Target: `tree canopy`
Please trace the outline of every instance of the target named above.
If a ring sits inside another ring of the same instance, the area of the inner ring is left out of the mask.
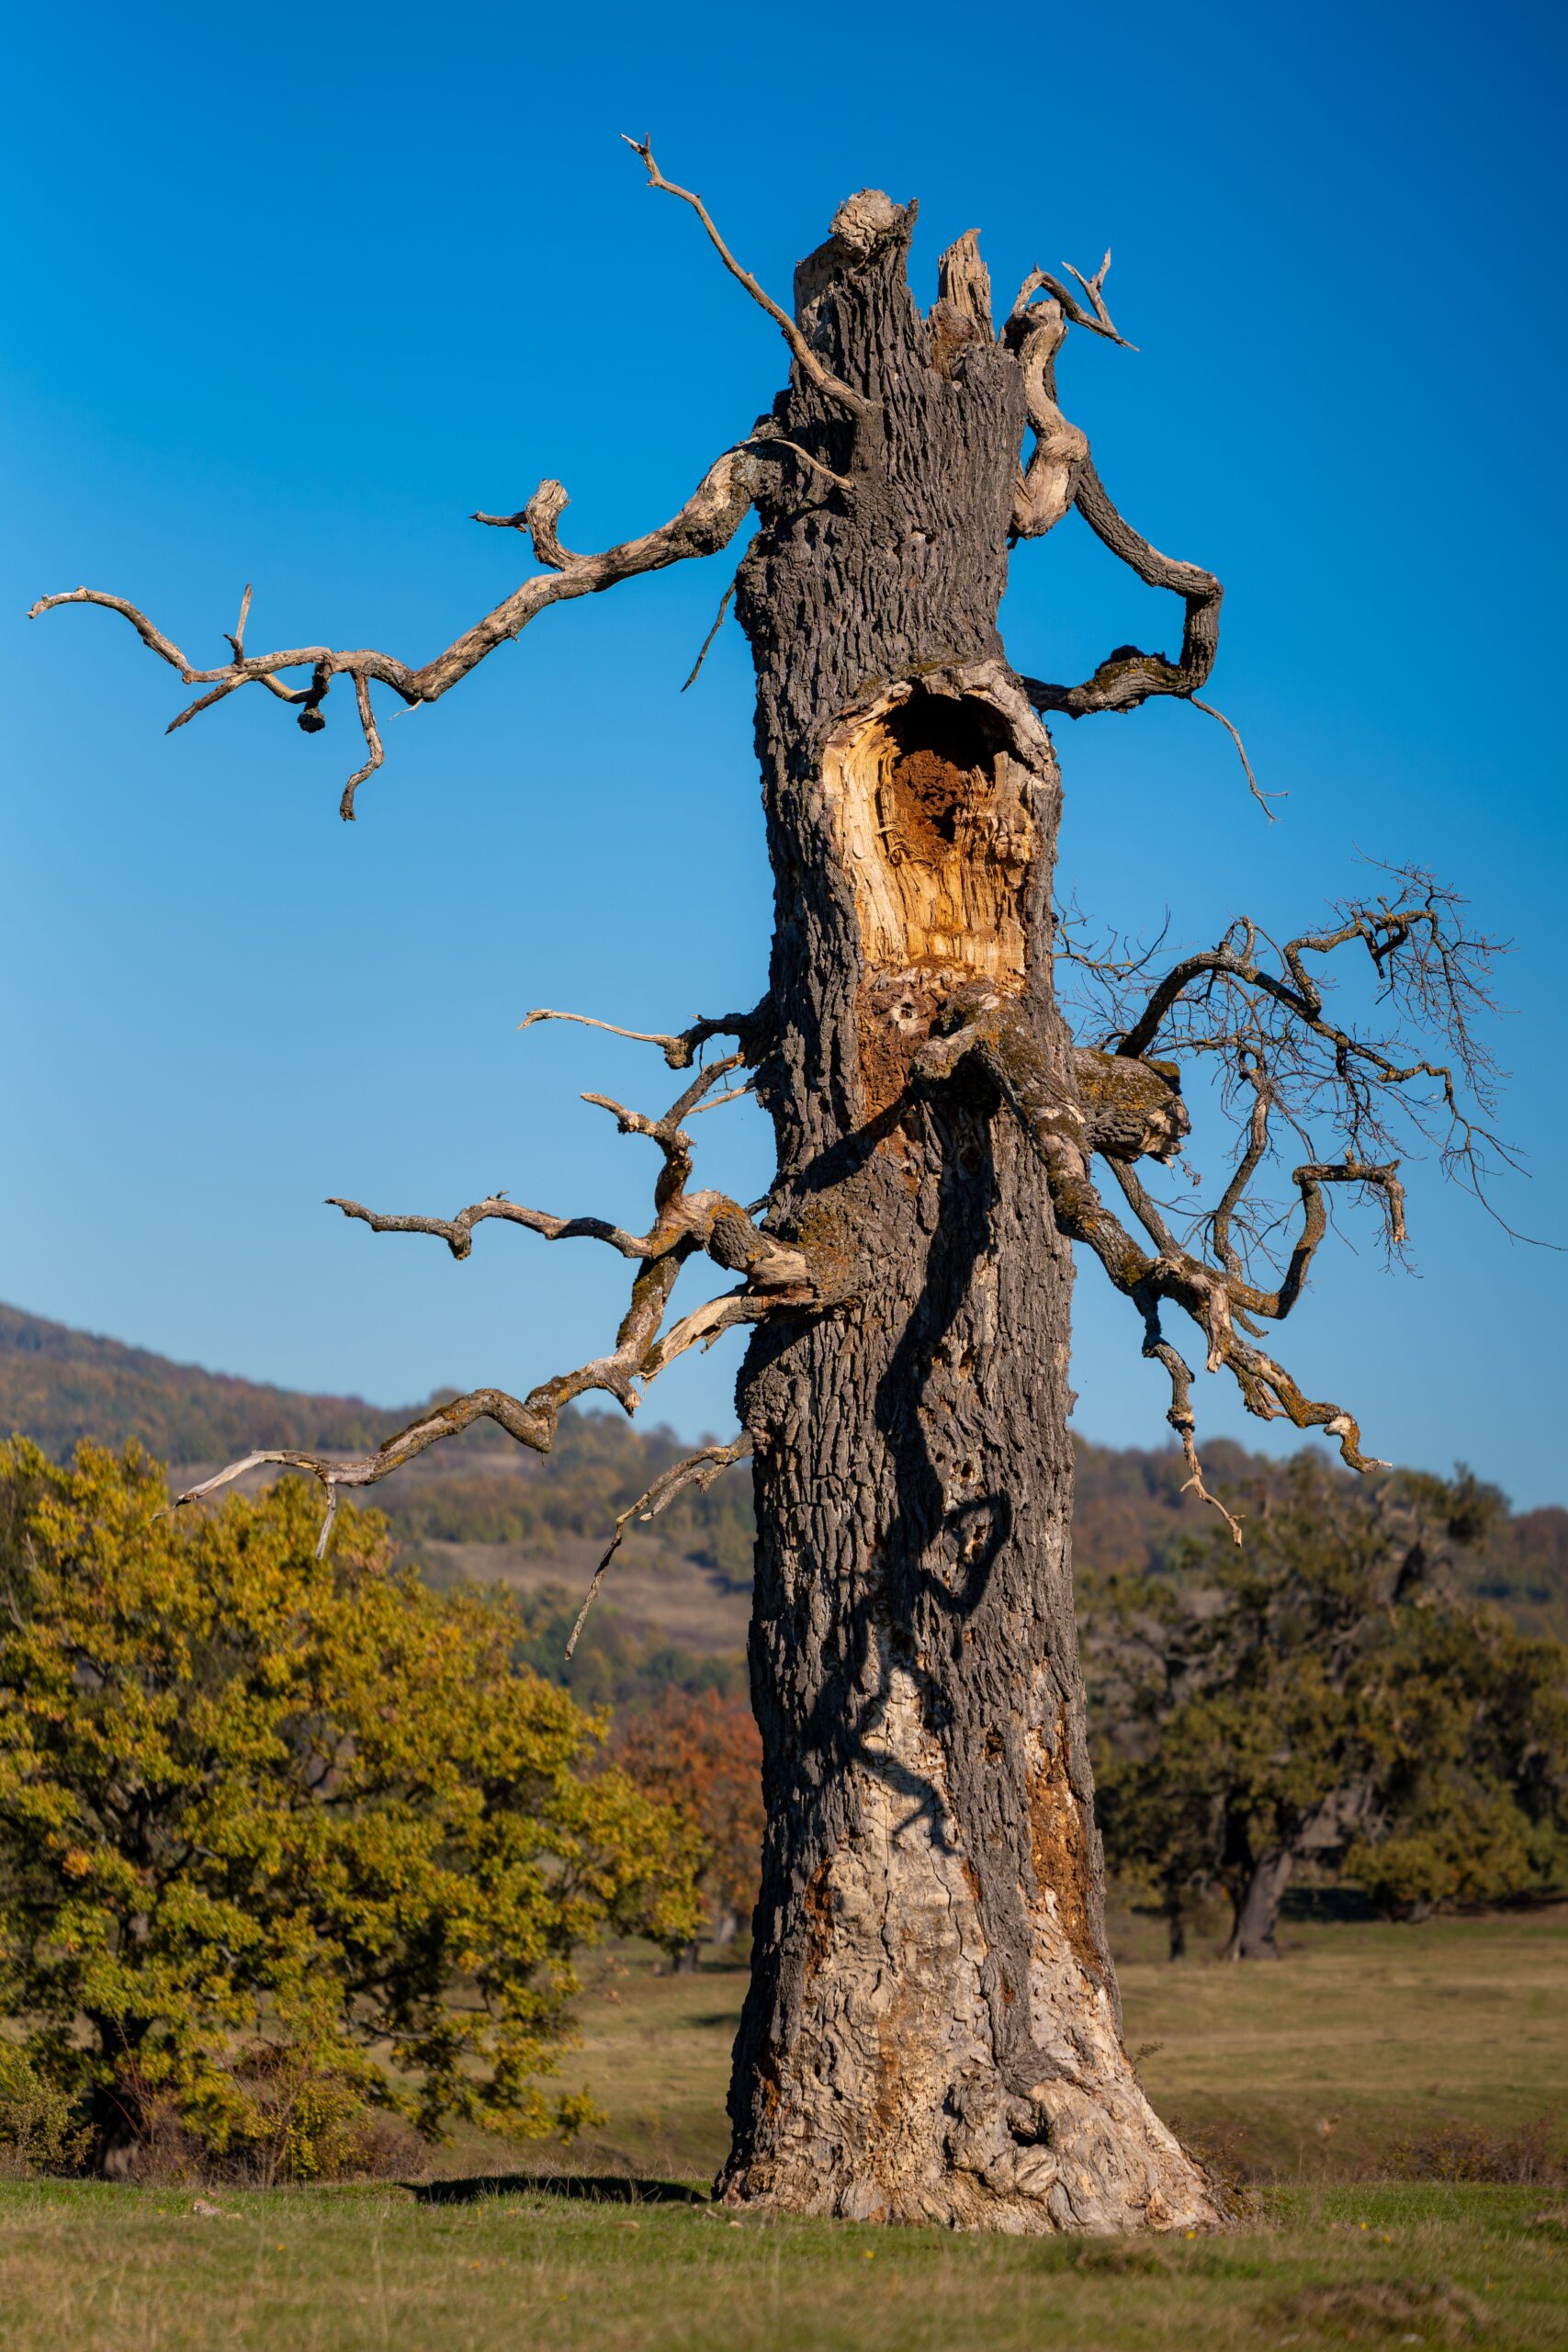
[[[1568,1653],[1462,1596],[1448,1573],[1452,1554],[1483,1536],[1498,1499],[1465,1474],[1448,1483],[1409,1472],[1356,1488],[1305,1453],[1256,1491],[1246,1546],[1192,1547],[1179,1574],[1128,1579],[1092,1621],[1089,1645],[1105,1749],[1099,1783],[1108,1860],[1158,1884],[1179,1950],[1187,1902],[1205,1885],[1221,1886],[1234,1905],[1233,1957],[1271,1954],[1281,1897],[1299,1862],[1326,1862],[1386,1906],[1407,1911],[1447,1901],[1491,1901],[1553,1885],[1568,1867]]]
[[[604,1726],[516,1659],[517,1623],[493,1598],[432,1592],[391,1560],[375,1515],[340,1514],[329,1556],[317,1557],[317,1513],[298,1480],[175,1521],[159,1467],[144,1455],[85,1446],[67,1468],[17,1440],[0,1452],[0,1998],[23,2026],[28,2060],[90,2115],[101,2165],[124,2157],[152,2099],[169,2102],[216,2147],[254,2121],[257,2044],[283,2049],[434,2135],[455,2115],[528,2136],[572,2130],[592,2111],[576,2094],[542,2088],[570,2035],[575,1952],[610,1929],[674,1939],[695,1931],[694,1841],[676,1818],[597,1756]]]
[[[760,1740],[750,1707],[743,1700],[711,1690],[690,1693],[671,1687],[618,1727],[613,1748],[616,1758],[640,1788],[686,1818],[702,1840],[702,1889],[707,1904],[709,1930],[720,1943],[731,1940],[755,1903],[763,1827]]]

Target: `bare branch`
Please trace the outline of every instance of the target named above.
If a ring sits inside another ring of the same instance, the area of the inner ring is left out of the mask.
[[[760,448],[770,453],[782,450],[796,457],[810,469],[846,493],[853,496],[857,487],[852,479],[835,471],[798,444],[789,439],[770,424],[760,430],[739,447]]]
[[[629,1523],[651,1520],[691,1486],[705,1493],[723,1471],[751,1452],[751,1437],[744,1432],[726,1445],[707,1447],[667,1469],[639,1498],[615,1519],[614,1536],[595,1571],[565,1647],[564,1659],[570,1660],[589,1612]]]
[[[252,585],[248,582],[243,591],[240,611],[235,630],[228,639],[236,661],[243,661],[244,657],[244,634],[252,599]]]
[[[325,1511],[316,1547],[315,1557],[321,1561],[326,1555],[338,1510],[340,1498],[337,1480],[329,1478],[326,1484],[327,1499]]]
[[[1115,1286],[1137,1304],[1145,1322],[1145,1351],[1162,1363],[1173,1383],[1172,1423],[1186,1444],[1191,1433],[1187,1369],[1158,1330],[1158,1306],[1168,1299],[1189,1315],[1205,1337],[1208,1370],[1229,1369],[1249,1410],[1261,1419],[1288,1418],[1298,1429],[1321,1429],[1337,1439],[1345,1463],[1359,1471],[1382,1465],[1362,1453],[1358,1422],[1342,1407],[1308,1398],[1287,1372],[1236,1327],[1235,1310],[1278,1317],[1288,1312],[1298,1290],[1271,1295],[1201,1260],[1176,1243],[1131,1166],[1113,1157],[1111,1170],[1157,1246],[1151,1257],[1111,1215],[1089,1179],[1090,1122],[1013,1005],[991,992],[977,991],[968,999],[953,999],[955,1030],[917,1058],[926,1077],[946,1075],[965,1057],[974,1055],[997,1084],[1042,1156],[1058,1229],[1093,1250]],[[1303,1198],[1311,1206],[1312,1188],[1330,1171],[1316,1167],[1304,1171]],[[1211,1500],[1190,1452],[1198,1491]],[[1367,1181],[1373,1171],[1356,1171],[1356,1181]]]
[[[749,1079],[698,1107],[693,1115],[703,1115],[731,1102],[755,1092],[755,1079]]]
[[[217,668],[199,669],[136,607],[122,598],[85,588],[40,599],[31,609],[30,618],[67,604],[93,604],[122,614],[152,651],[176,670],[184,682],[214,688],[181,713],[173,725],[183,725],[243,685],[259,684],[299,707],[299,724],[313,732],[326,723],[320,708],[336,674],[353,676],[370,757],[344,790],[339,813],[352,820],[355,790],[382,762],[381,743],[367,705],[370,682],[389,685],[410,707],[434,701],[466,676],[498,646],[516,637],[548,605],[603,591],[625,579],[718,551],[733,537],[750,508],[764,460],[742,444],[720,456],[678,514],[661,527],[592,556],[570,553],[561,547],[554,527],[568,500],[559,483],[545,482],[521,514],[542,560],[552,568],[531,579],[436,656],[418,669],[374,650],[338,650],[318,645],[243,656]],[[276,673],[309,667],[311,684],[303,689],[286,686]]]
[[[1117,647],[1088,681],[1071,688],[1025,678],[1022,682],[1032,702],[1041,712],[1062,711],[1074,719],[1106,710],[1130,711],[1156,694],[1189,697],[1207,683],[1218,649],[1219,611],[1224,592],[1218,579],[1200,567],[1164,556],[1125,522],[1106,492],[1090,457],[1086,456],[1077,470],[1073,503],[1102,543],[1148,585],[1181,595],[1187,607],[1182,646],[1179,661],[1131,646]]]
[[[742,1324],[761,1320],[777,1307],[810,1306],[815,1294],[804,1283],[796,1292],[784,1289],[770,1296],[745,1285],[703,1304],[675,1324],[655,1346],[649,1375],[663,1369],[694,1346],[705,1351],[727,1331]]]
[[[622,133],[623,138],[643,162],[648,171],[649,186],[686,202],[694,209],[725,267],[779,327],[801,372],[826,396],[839,402],[858,419],[873,414],[875,404],[834,376],[812,349],[795,322],[765,291],[756,278],[739,263],[724,241],[699,195],[665,179],[655,162],[649,138],[639,141]]]
[[[1039,537],[1054,528],[1074,503],[1080,471],[1089,454],[1089,438],[1065,417],[1055,400],[1055,361],[1067,330],[1061,306],[1055,300],[1031,309],[1031,298],[1043,281],[1036,272],[1026,282],[1003,329],[1003,340],[1015,354],[1022,379],[1028,417],[1035,435],[1034,448],[1015,486],[1011,526],[1014,538]]]
[[[562,484],[551,479],[544,480],[523,510],[510,516],[496,516],[479,511],[470,518],[483,525],[521,530],[528,536],[536,560],[553,571],[563,571],[581,559],[565,550],[558,537],[558,520],[570,500]]]
[[[368,754],[366,763],[348,779],[340,800],[340,817],[346,821],[353,821],[355,795],[359,786],[383,763],[385,753],[373,715],[367,678],[361,673],[355,673],[355,682],[358,712]]]
[[[494,1419],[520,1442],[545,1453],[553,1431],[553,1415],[533,1399],[520,1400],[496,1389],[474,1391],[432,1408],[387,1441],[374,1454],[337,1461],[299,1449],[270,1449],[254,1452],[181,1493],[175,1499],[182,1506],[202,1499],[254,1468],[265,1465],[296,1468],[310,1473],[327,1486],[357,1487],[376,1483],[438,1441],[459,1433],[482,1417]]]
[[[1206,683],[1217,653],[1222,584],[1201,567],[1166,557],[1127,524],[1102,486],[1083,433],[1065,420],[1056,403],[1055,363],[1069,322],[1133,349],[1116,329],[1103,300],[1103,282],[1111,263],[1109,252],[1092,279],[1067,266],[1091,304],[1087,311],[1063,283],[1037,267],[1023,282],[1003,331],[1003,340],[1018,357],[1037,443],[1014,500],[1014,537],[1037,537],[1052,528],[1071,503],[1103,544],[1148,585],[1179,594],[1187,606],[1182,646],[1178,661],[1129,645],[1116,648],[1086,682],[1070,686],[1025,678],[1021,682],[1036,709],[1079,718],[1108,710],[1129,711],[1156,694],[1190,698]],[[1036,307],[1033,299],[1043,288],[1054,299]],[[1241,754],[1255,793],[1258,791],[1244,751]]]
[[[1276,820],[1269,803],[1274,797],[1290,797],[1282,790],[1266,794],[1259,786],[1238,730],[1224,712],[1195,695],[1188,696],[1192,707],[1213,718],[1229,732],[1235,743],[1249,785],[1250,791],[1270,823]]]
[[[516,1224],[549,1238],[589,1238],[603,1240],[637,1263],[629,1303],[610,1353],[540,1383],[522,1400],[497,1389],[479,1390],[429,1408],[370,1455],[344,1461],[290,1448],[254,1452],[180,1495],[179,1503],[195,1502],[260,1465],[288,1467],[310,1473],[327,1487],[328,1534],[341,1488],[374,1485],[432,1445],[485,1418],[492,1419],[521,1444],[548,1453],[563,1406],[592,1389],[612,1395],[628,1414],[636,1410],[648,1383],[689,1347],[710,1344],[724,1330],[784,1309],[810,1306],[818,1295],[807,1256],[758,1227],[748,1211],[718,1191],[688,1191],[693,1140],[679,1124],[745,1057],[735,1052],[698,1071],[664,1114],[655,1120],[600,1095],[584,1097],[611,1110],[623,1132],[646,1136],[659,1146],[661,1166],[654,1186],[655,1218],[647,1236],[636,1236],[597,1218],[563,1219],[512,1203],[499,1193],[449,1218],[378,1215],[346,1198],[329,1203],[378,1232],[428,1234],[445,1240],[456,1259],[468,1256],[474,1227],[490,1219]],[[666,1307],[682,1268],[698,1251],[745,1278],[739,1288],[700,1306],[660,1336]]]
[[[690,1067],[701,1046],[716,1035],[734,1035],[739,1042],[743,1062],[755,1064],[770,1047],[774,1029],[772,1002],[766,996],[748,1013],[735,1013],[717,1019],[702,1018],[680,1034],[641,1032],[576,1012],[539,1007],[529,1012],[518,1027],[524,1029],[541,1020],[563,1021],[593,1027],[636,1041],[659,1045],[670,1068],[680,1069]]]
[[[1109,248],[1092,278],[1087,278],[1071,264],[1063,265],[1089,298],[1091,308],[1086,312],[1067,288],[1047,272],[1037,269],[1034,274],[1035,282],[1047,288],[1071,322],[1099,334],[1131,351],[1138,350],[1115,327],[1103,297],[1103,285],[1112,259]]]
[[[1390,1157],[1396,1116],[1438,1145],[1442,1166],[1483,1196],[1488,1151],[1511,1165],[1509,1149],[1461,1100],[1462,1089],[1481,1114],[1491,1111],[1498,1073],[1473,1024],[1492,1006],[1488,969],[1501,948],[1465,928],[1461,902],[1420,868],[1395,871],[1396,889],[1336,904],[1329,926],[1274,944],[1249,918],[1237,919],[1214,948],[1182,957],[1121,1022],[1116,1052],[1138,1059],[1156,1046],[1219,1055],[1240,1086],[1266,1080],[1270,1102],[1285,1110],[1302,1136],[1317,1107],[1330,1108],[1342,1142],[1331,1154],[1309,1148],[1310,1160],[1373,1168]],[[1383,1034],[1362,1035],[1327,1011],[1328,981],[1310,966],[1359,942],[1373,968],[1378,1001],[1393,1016]],[[1439,1061],[1419,1037],[1436,1034],[1452,1058]],[[1115,977],[1102,971],[1099,981],[1119,993]]]
[[[1243,1541],[1240,1524],[1220,1498],[1206,1486],[1195,1442],[1195,1418],[1190,1402],[1191,1372],[1182,1356],[1163,1336],[1156,1298],[1144,1301],[1145,1334],[1143,1349],[1144,1357],[1161,1363],[1171,1383],[1171,1403],[1166,1417],[1179,1441],[1189,1475],[1180,1491],[1193,1493],[1199,1500],[1213,1507],[1225,1521],[1235,1543],[1239,1546]]]
[[[734,593],[735,583],[733,577],[722,594],[716,616],[704,640],[694,662],[681,689],[683,695],[695,681],[708,652],[722,627]]]
[[[374,1232],[423,1233],[445,1239],[455,1260],[462,1261],[470,1254],[473,1227],[492,1218],[520,1226],[550,1240],[587,1238],[603,1241],[626,1258],[644,1260],[654,1253],[649,1238],[634,1236],[609,1222],[592,1216],[563,1218],[514,1204],[501,1193],[463,1209],[451,1221],[416,1216],[378,1215],[354,1201],[332,1195],[326,1204],[338,1207],[347,1217],[367,1223]]]

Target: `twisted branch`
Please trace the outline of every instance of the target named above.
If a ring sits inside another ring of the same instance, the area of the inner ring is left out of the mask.
[[[1299,1245],[1290,1277],[1273,1293],[1244,1279],[1238,1267],[1208,1265],[1176,1240],[1128,1161],[1106,1152],[1111,1171],[1156,1245],[1155,1255],[1142,1249],[1109,1210],[1089,1177],[1093,1122],[1012,1006],[991,992],[978,992],[968,1000],[954,1000],[955,1028],[916,1056],[916,1068],[926,1079],[944,1077],[971,1057],[988,1073],[1041,1154],[1058,1229],[1091,1249],[1117,1289],[1133,1300],[1145,1319],[1145,1354],[1161,1363],[1172,1384],[1169,1419],[1181,1442],[1194,1492],[1224,1511],[1205,1486],[1194,1444],[1190,1368],[1163,1335],[1159,1309],[1168,1301],[1182,1308],[1205,1340],[1207,1371],[1229,1370],[1249,1411],[1264,1419],[1284,1418],[1302,1430],[1318,1429],[1334,1437],[1348,1465],[1360,1472],[1384,1465],[1363,1453],[1358,1422],[1342,1406],[1308,1398],[1285,1369],[1237,1327],[1236,1314],[1280,1320],[1291,1312],[1321,1229],[1323,1182],[1371,1182],[1398,1187],[1393,1170],[1317,1165],[1297,1170],[1311,1238]]]
[[[1190,698],[1206,684],[1217,655],[1223,585],[1213,575],[1196,565],[1164,556],[1125,521],[1107,492],[1087,451],[1076,471],[1073,503],[1104,546],[1149,586],[1181,595],[1186,609],[1181,650],[1178,661],[1129,645],[1115,648],[1087,681],[1070,687],[1025,677],[1021,683],[1036,710],[1062,713],[1075,719],[1104,711],[1130,711],[1156,694]]]
[[[1178,661],[1129,645],[1115,648],[1087,681],[1068,687],[1025,677],[1021,682],[1036,709],[1077,718],[1108,710],[1130,711],[1156,694],[1188,699],[1226,729],[1235,743],[1253,796],[1271,820],[1269,799],[1258,785],[1238,730],[1221,710],[1196,698],[1216,658],[1222,585],[1214,576],[1195,565],[1166,557],[1126,523],[1105,490],[1093,463],[1089,439],[1056,405],[1055,364],[1070,322],[1135,351],[1115,327],[1102,295],[1111,254],[1108,251],[1092,278],[1066,265],[1091,305],[1087,311],[1063,282],[1037,266],[1022,283],[1000,338],[1019,361],[1035,446],[1015,490],[1011,529],[1015,539],[1043,536],[1075,505],[1105,547],[1148,585],[1179,594],[1187,606],[1182,646]],[[1052,299],[1035,303],[1042,289]]]
[[[352,821],[355,789],[383,763],[384,752],[371,710],[369,689],[374,683],[389,687],[411,707],[435,701],[550,605],[601,592],[627,578],[716,552],[732,538],[751,505],[766,460],[748,441],[722,454],[676,515],[660,528],[589,556],[562,548],[555,526],[569,500],[559,482],[546,481],[518,516],[477,519],[527,530],[546,571],[530,579],[450,645],[417,669],[373,649],[341,650],[317,645],[252,655],[243,652],[248,588],[231,662],[206,670],[197,665],[138,608],[123,598],[84,587],[39,599],[29,618],[70,604],[97,605],[126,616],[149,649],[175,669],[185,683],[211,686],[171,722],[170,732],[247,684],[259,684],[299,709],[299,725],[310,733],[326,725],[321,707],[336,675],[352,677],[368,758],[344,788],[339,814]],[[291,688],[276,673],[295,669],[310,669],[310,685]]]
[[[727,1328],[813,1303],[817,1292],[807,1255],[763,1232],[740,1205],[716,1191],[687,1191],[694,1143],[680,1123],[744,1057],[732,1053],[699,1072],[660,1118],[649,1118],[598,1094],[582,1098],[611,1111],[623,1133],[649,1137],[659,1148],[661,1165],[654,1185],[655,1222],[643,1237],[594,1218],[561,1219],[493,1195],[448,1219],[379,1215],[342,1198],[330,1203],[378,1232],[412,1232],[442,1238],[458,1261],[469,1255],[473,1227],[491,1217],[522,1226],[550,1239],[585,1237],[604,1241],[637,1262],[630,1299],[609,1353],[540,1383],[522,1399],[492,1387],[475,1391],[429,1408],[370,1454],[344,1460],[294,1448],[255,1451],[179,1495],[178,1504],[195,1503],[254,1468],[269,1465],[307,1471],[327,1488],[327,1512],[320,1544],[324,1552],[342,1489],[375,1485],[432,1445],[488,1417],[519,1442],[543,1454],[552,1447],[561,1408],[591,1390],[608,1393],[631,1415],[649,1382],[694,1344],[708,1345]],[[699,1251],[746,1278],[739,1288],[705,1304],[660,1335],[666,1307],[682,1266]]]

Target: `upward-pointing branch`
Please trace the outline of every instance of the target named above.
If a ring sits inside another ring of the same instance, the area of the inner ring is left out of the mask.
[[[644,162],[651,187],[671,194],[693,207],[725,266],[779,327],[801,371],[826,396],[837,401],[858,419],[872,414],[875,404],[833,374],[812,349],[795,320],[768,295],[758,280],[739,263],[722,237],[699,195],[667,180],[658,167],[651,150],[650,137],[638,141],[622,133],[624,141]]]
[[[1109,252],[1092,278],[1067,266],[1092,307],[1088,311],[1061,281],[1038,267],[1024,280],[1001,335],[1020,365],[1035,446],[1014,498],[1013,532],[1018,538],[1043,537],[1075,505],[1103,545],[1148,585],[1181,595],[1187,610],[1181,650],[1177,661],[1128,645],[1117,647],[1084,683],[1064,686],[1025,677],[1022,683],[1036,708],[1077,718],[1107,710],[1130,711],[1156,694],[1193,699],[1208,679],[1217,653],[1222,583],[1203,568],[1163,555],[1128,524],[1111,501],[1094,466],[1088,439],[1056,406],[1055,365],[1069,322],[1134,350],[1116,328],[1104,300],[1103,287],[1111,258]],[[1223,713],[1198,705],[1230,729],[1254,795],[1270,815],[1236,731]],[[1036,302],[1043,290],[1052,299]]]

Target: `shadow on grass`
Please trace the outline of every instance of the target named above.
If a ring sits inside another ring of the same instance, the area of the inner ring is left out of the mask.
[[[433,2205],[473,2203],[504,2196],[529,2193],[602,2203],[702,2205],[709,2202],[706,2192],[672,2180],[607,2174],[521,2173],[446,2179],[410,2185],[412,2195],[421,2202]]]

